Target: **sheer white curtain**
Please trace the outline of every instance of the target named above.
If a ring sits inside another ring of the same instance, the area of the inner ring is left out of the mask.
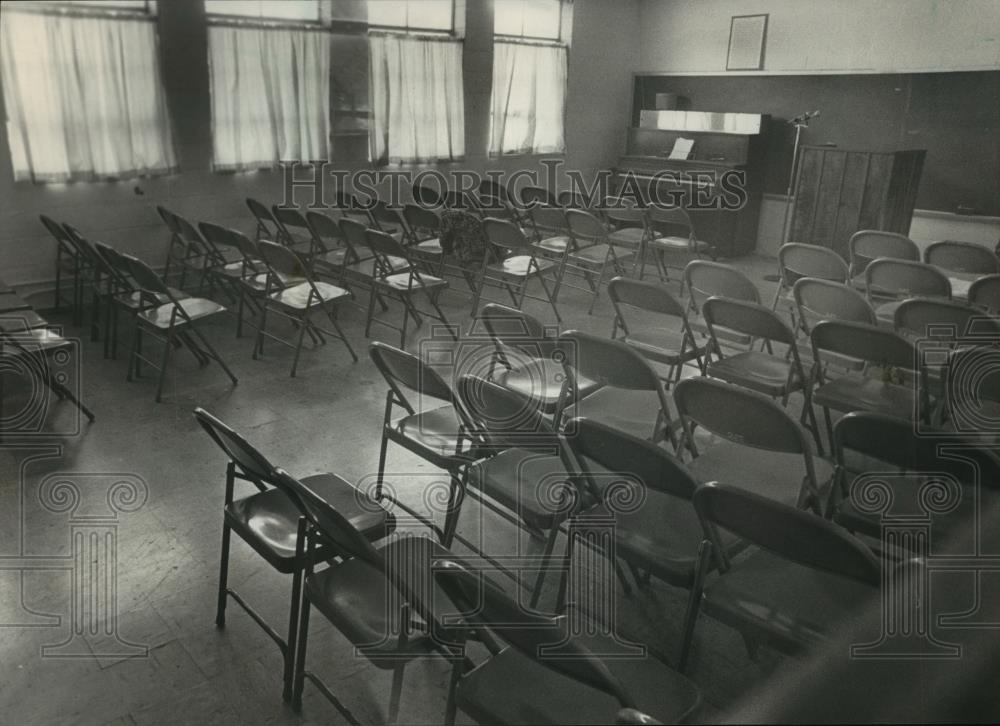
[[[464,155],[464,109],[461,41],[419,38],[387,34],[373,34],[370,38],[370,81],[373,118],[370,134],[370,159],[377,163],[410,163],[461,159]]]
[[[325,31],[222,27],[209,28],[214,166],[218,170],[254,169],[274,166],[281,160],[310,161],[328,159],[330,152],[330,35]]]
[[[498,41],[494,42],[493,83],[491,101],[491,126],[489,152],[493,155],[511,153],[561,153],[565,151],[564,128],[564,110],[566,94],[568,52],[566,47],[506,42]]]
[[[0,61],[9,141],[15,179],[54,182],[82,179],[115,178],[168,172],[176,166],[165,101],[160,80],[155,23],[147,20],[55,16],[5,10],[0,21]]]

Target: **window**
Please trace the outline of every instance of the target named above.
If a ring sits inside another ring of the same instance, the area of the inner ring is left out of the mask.
[[[572,2],[559,0],[494,0],[494,56],[489,151],[490,155],[560,153],[565,151],[564,124],[566,89],[568,66],[568,44],[572,22]]]
[[[208,15],[234,16],[267,20],[282,20],[306,22],[318,22],[321,18],[321,5],[320,0],[205,0],[205,10]]]
[[[562,0],[495,0],[494,11],[494,35],[540,39],[555,41],[562,41],[563,5]]]
[[[155,24],[151,17],[100,14],[77,16],[82,7],[74,7],[74,13],[52,11],[56,3],[4,4],[0,26],[0,71],[7,114],[7,129],[15,179],[48,182],[101,178],[121,178],[170,172],[176,165],[160,74]],[[102,5],[119,9],[136,4],[120,1]]]
[[[27,8],[34,7],[40,10],[63,10],[78,9],[90,11],[118,11],[122,10],[149,13],[155,12],[155,0],[30,0],[32,2],[18,3],[19,7]],[[7,1],[5,5],[11,5]]]
[[[450,32],[454,31],[454,0],[368,0],[368,26],[403,29],[409,31],[429,31]]]
[[[462,42],[450,39],[422,38],[383,33],[370,35],[372,124],[370,132],[370,161],[381,164],[413,163],[461,159],[464,155],[464,96],[462,68]]]

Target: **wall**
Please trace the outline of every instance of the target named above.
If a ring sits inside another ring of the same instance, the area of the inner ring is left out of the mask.
[[[37,220],[41,212],[75,225],[87,235],[133,253],[154,264],[162,264],[168,238],[154,208],[161,204],[195,221],[208,220],[252,231],[244,200],[249,195],[271,202],[280,200],[283,182],[279,173],[217,174],[210,171],[211,137],[206,30],[202,0],[169,0],[161,3],[158,22],[164,86],[170,111],[180,172],[173,176],[111,183],[79,183],[49,186],[13,181],[7,139],[0,126],[0,275],[39,305],[45,305],[54,274],[54,244]],[[624,129],[628,122],[631,72],[639,64],[639,0],[576,0],[569,74],[566,166],[589,173],[612,164],[624,150]],[[466,92],[466,161],[460,166],[478,171],[495,166],[507,170],[538,167],[538,158],[518,157],[490,160],[486,155],[492,62],[492,0],[467,0],[464,81]],[[332,165],[351,170],[363,166],[365,139],[358,136],[335,139]]]
[[[645,72],[694,73],[725,72],[731,16],[768,13],[765,73],[837,72],[899,72],[979,70],[1000,68],[1000,3],[990,0],[643,0],[641,12],[641,70]]]
[[[640,72],[679,75],[740,75],[726,70],[730,20],[733,15],[769,14],[764,70],[743,75],[943,72],[1000,70],[1000,3],[993,0],[643,0],[640,10]],[[969,217],[917,209],[910,232],[915,240],[960,239],[994,246],[1000,237],[1000,217]],[[780,243],[786,200],[782,195],[767,195],[763,204],[758,237],[758,252],[774,255]],[[1000,126],[1000,98],[983,99],[997,109],[996,118]]]

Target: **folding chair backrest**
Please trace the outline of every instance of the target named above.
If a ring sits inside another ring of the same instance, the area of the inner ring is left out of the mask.
[[[258,449],[252,445],[242,436],[220,420],[199,406],[194,412],[196,420],[212,439],[227,455],[243,474],[257,483],[275,485],[276,469]]]
[[[173,217],[178,231],[178,235],[185,241],[196,246],[200,251],[212,251],[207,246],[204,239],[194,224],[193,224],[181,215],[174,214]]]
[[[416,355],[380,342],[372,342],[369,347],[369,355],[389,385],[406,401],[405,395],[400,386],[423,396],[427,396],[451,403],[456,403],[452,390],[438,373]]]
[[[951,298],[951,284],[946,275],[937,268],[922,262],[884,258],[880,258],[870,262],[865,270],[865,280],[869,295],[890,294],[900,296],[935,296]]]
[[[712,331],[717,326],[753,337],[795,346],[795,336],[788,324],[775,312],[769,308],[757,303],[712,296],[702,304],[702,315]]]
[[[531,209],[530,213],[532,222],[536,229],[547,232],[553,232],[568,231],[569,227],[566,215],[567,210],[560,206],[538,205]]]
[[[170,231],[174,234],[179,234],[179,229],[178,229],[174,213],[162,206],[157,206],[156,209],[158,214]]]
[[[220,248],[234,247],[233,239],[230,230],[220,225],[208,222],[200,222],[198,226],[200,232],[209,247],[218,252]]]
[[[480,316],[489,335],[494,342],[505,347],[519,350],[532,357],[551,357],[559,347],[557,334],[546,335],[545,326],[536,318],[520,310],[495,303],[487,303],[480,312]]]
[[[443,197],[443,202],[444,206],[450,209],[470,211],[474,211],[476,207],[467,192],[455,190],[445,190]]]
[[[377,257],[382,258],[383,262],[388,262],[386,258],[393,257],[404,259],[408,259],[408,253],[401,243],[387,233],[374,229],[370,228],[366,230],[365,237],[366,244]]]
[[[395,208],[391,207],[384,200],[376,199],[370,207],[369,211],[372,220],[377,229],[384,231],[398,227],[399,223],[399,211]]]
[[[525,186],[520,191],[519,198],[522,205],[528,207],[535,205],[542,204],[550,206],[558,206],[558,201],[553,193],[541,187],[533,186]]]
[[[709,297],[718,296],[758,303],[760,299],[759,291],[752,281],[740,271],[730,266],[719,263],[702,260],[695,260],[687,264],[684,271],[685,285],[691,297],[692,305],[696,311],[700,311],[701,303]]]
[[[507,190],[504,186],[493,179],[485,178],[480,181],[477,190],[480,197],[491,197],[499,199],[509,204],[510,198]]]
[[[872,552],[858,539],[842,528],[816,515],[736,487],[709,483],[698,488],[693,497],[695,508],[704,522],[727,530],[790,561],[816,569],[846,577],[876,588],[881,584],[881,564]]]
[[[471,626],[495,632],[518,651],[538,664],[574,680],[588,685],[616,698],[622,707],[635,708],[633,700],[619,679],[610,671],[605,663],[576,638],[568,637],[563,616],[553,616],[526,609],[480,573],[472,573],[455,560],[439,560],[432,564],[436,582],[458,608]]]
[[[849,249],[850,269],[852,277],[862,273],[871,261],[880,258],[888,258],[915,261],[920,261],[920,250],[914,242],[904,235],[896,233],[874,230],[861,230],[852,235],[848,245]]]
[[[305,484],[290,475],[285,470],[278,468],[275,473],[276,483],[292,495],[293,500],[318,533],[321,539],[342,557],[354,557],[362,560],[384,572],[384,560],[371,544],[343,515]]]
[[[406,224],[412,232],[417,233],[421,231],[428,233],[439,234],[441,230],[441,217],[436,211],[411,204],[407,204],[403,209],[403,217]]]
[[[419,206],[431,208],[440,208],[444,202],[441,194],[433,189],[425,186],[414,184],[411,190],[412,196],[415,204]]]
[[[806,277],[794,282],[793,295],[801,319],[826,320],[843,320],[873,325],[877,324],[877,319],[870,303],[860,292],[848,285],[828,280]]]
[[[894,313],[894,327],[899,332],[905,332],[921,336],[953,341],[968,334],[996,335],[1000,330],[996,320],[985,315],[979,310],[970,306],[945,300],[918,298],[914,298],[902,301]]]
[[[274,217],[279,226],[290,239],[293,239],[293,233],[297,232],[307,237],[311,237],[311,231],[305,216],[298,209],[283,207],[274,204],[272,211]]]
[[[488,241],[493,245],[507,251],[517,254],[533,254],[533,249],[524,234],[518,226],[509,221],[491,217],[483,219],[483,231]]]
[[[339,245],[342,241],[344,235],[337,220],[335,220],[326,214],[316,211],[309,211],[306,215],[306,220],[313,237],[319,239],[321,242],[330,240]]]
[[[571,234],[576,240],[590,243],[604,241],[609,232],[607,226],[595,215],[585,210],[569,209],[565,211],[566,222]]]
[[[232,229],[228,230],[230,241],[241,253],[248,266],[253,262],[260,259],[260,252],[258,247],[258,243],[255,242],[246,235],[238,230]]]
[[[619,198],[611,197],[603,201],[600,209],[608,220],[615,224],[634,226],[644,226],[646,219],[646,211],[633,200],[626,198]]]
[[[298,255],[293,251],[283,245],[261,239],[257,244],[257,249],[260,257],[267,267],[280,274],[290,276],[307,277],[306,269]]]
[[[650,227],[655,231],[665,235],[686,238],[694,237],[695,233],[693,223],[687,211],[680,207],[668,207],[660,205],[650,205],[647,210]]]
[[[612,279],[608,285],[608,292],[617,312],[620,305],[628,306],[650,312],[684,318],[685,314],[684,305],[663,285],[619,276]]]
[[[736,385],[712,378],[696,377],[680,381],[675,386],[673,394],[678,412],[684,417],[702,426],[708,431],[735,443],[770,451],[810,455],[812,451],[805,431],[778,403],[764,395]]]
[[[1000,459],[990,447],[977,444],[974,440],[958,436],[950,432],[939,439],[925,431],[918,432],[911,421],[872,412],[851,412],[838,420],[834,427],[834,452],[837,465],[855,473],[887,476],[896,473],[922,474],[929,480],[940,479],[940,474],[948,474],[961,484],[972,485],[980,484],[989,489],[1000,489]],[[863,461],[871,471],[857,471],[852,462]]]
[[[592,194],[590,197],[584,195],[579,192],[570,190],[565,190],[558,193],[557,198],[558,206],[567,209],[593,210],[597,204]]]
[[[130,279],[131,273],[126,262],[122,259],[119,253],[110,246],[100,242],[93,242],[93,248],[98,257],[100,257],[103,263],[102,268],[119,284],[130,289],[133,288]]]
[[[662,384],[658,375],[645,358],[625,343],[578,331],[570,330],[559,337],[566,356],[566,364],[581,376],[601,384],[629,390],[645,390],[662,392]]]
[[[930,244],[924,251],[924,262],[946,270],[972,274],[997,274],[1000,270],[1000,261],[994,251],[986,247],[974,243],[954,241],[941,241]]]
[[[995,313],[1000,313],[1000,274],[985,276],[973,281],[969,288],[968,299],[970,303]]]
[[[271,212],[266,205],[252,198],[248,197],[245,202],[260,227],[267,236],[276,236],[278,231],[278,225]]]
[[[167,286],[155,272],[146,264],[133,256],[127,255],[122,255],[122,259],[127,263],[131,276],[135,281],[136,285],[142,290],[146,292],[160,294],[165,294],[173,298]]]
[[[68,236],[62,226],[46,215],[39,215],[40,220],[53,238],[60,242],[65,243],[71,247],[74,247],[73,242]]]
[[[848,265],[840,255],[830,248],[800,243],[787,243],[780,248],[778,254],[779,268],[784,284],[793,285],[799,278],[808,277],[846,283],[849,279]]]
[[[604,470],[601,475],[622,475],[631,483],[636,483],[650,490],[666,493],[689,501],[698,485],[697,480],[681,461],[668,453],[663,447],[646,440],[642,440],[603,423],[580,417],[572,420],[565,428],[573,433],[567,436],[569,445],[585,468],[588,460],[595,462]],[[628,492],[622,491],[617,496],[626,496]]]
[[[865,324],[842,321],[823,321],[814,326],[810,335],[813,346],[817,351],[826,351],[884,366],[889,366],[911,370],[917,370],[919,366],[916,349],[912,343],[893,331]]]
[[[478,434],[491,444],[498,447],[541,447],[561,449],[561,444],[552,425],[543,415],[539,401],[476,376],[460,375],[456,387],[461,410],[471,431]]]
[[[368,226],[356,219],[345,217],[339,221],[339,225],[344,237],[345,242],[356,252],[357,248],[364,248],[368,246],[367,237]]]
[[[103,267],[103,260],[99,258],[90,241],[76,228],[72,224],[65,223],[63,227],[67,236],[71,243],[81,256],[100,269]]]

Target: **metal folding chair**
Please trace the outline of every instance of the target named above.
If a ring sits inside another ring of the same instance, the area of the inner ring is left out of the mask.
[[[79,325],[79,313],[82,306],[82,287],[84,272],[83,268],[87,261],[78,252],[72,240],[61,225],[46,215],[40,215],[39,219],[56,242],[56,270],[54,298],[54,308],[59,309],[63,302],[62,285],[63,273],[69,273],[71,277],[71,292],[70,307],[74,314],[75,324]]]
[[[191,351],[202,368],[214,359],[236,386],[238,380],[221,357],[198,328],[200,322],[227,311],[225,307],[208,299],[194,297],[179,299],[146,264],[131,256],[123,256],[129,267],[133,279],[141,294],[142,308],[137,314],[133,348],[130,358],[127,380],[131,381],[141,376],[141,363],[144,362],[159,370],[159,375],[155,400],[161,402],[168,363],[175,341],[179,341]],[[163,342],[164,347],[159,366],[144,356],[142,348],[144,333]]]
[[[717,379],[697,377],[683,380],[674,387],[674,400],[683,429],[687,447],[694,457],[688,466],[701,482],[719,481],[736,485],[783,503],[822,512],[825,490],[833,475],[832,469],[825,460],[815,455],[806,430],[772,399],[761,393]],[[707,433],[722,439],[699,449],[695,436],[695,426],[701,426]]]
[[[755,284],[744,274],[735,268],[721,263],[703,260],[693,260],[684,268],[684,285],[688,294],[688,321],[693,330],[707,336],[707,327],[701,319],[701,307],[704,301],[711,297],[723,297],[755,303],[761,303],[759,291]],[[717,329],[715,337],[725,339],[728,343],[743,347],[751,342],[747,336]]]
[[[616,276],[608,283],[608,293],[615,310],[615,318],[611,336],[614,340],[621,331],[621,340],[652,361],[668,366],[667,380],[680,380],[682,365],[694,361],[701,373],[705,372],[704,358],[707,347],[698,345],[687,319],[687,313],[683,304],[678,300],[662,285]],[[641,322],[636,319],[641,312],[646,314]],[[633,325],[626,321],[627,317],[632,320]]]
[[[902,300],[912,297],[939,297],[951,300],[952,295],[951,284],[947,277],[937,267],[919,262],[882,258],[869,262],[864,272],[866,293],[875,310],[879,323],[892,326],[895,311]]]
[[[657,265],[657,270],[663,280],[667,278],[669,266],[666,261],[666,255],[672,254],[698,258],[707,253],[714,259],[715,255],[711,244],[698,238],[692,219],[686,210],[681,207],[664,207],[653,204],[646,208],[648,232],[648,238],[639,271],[639,279],[644,276],[647,253],[651,252]]]
[[[292,696],[295,659],[299,630],[298,622],[303,578],[307,563],[324,562],[341,556],[341,552],[328,545],[307,550],[304,537],[305,513],[296,493],[263,454],[229,426],[200,407],[194,410],[195,419],[228,457],[223,508],[223,526],[216,617],[217,628],[225,628],[227,599],[231,597],[278,646],[284,658],[283,681],[283,699],[288,702]],[[235,590],[228,586],[231,533],[242,539],[277,572],[293,575],[286,636],[282,636]],[[394,530],[395,517],[335,473],[322,473],[303,478],[302,484],[337,508],[366,541],[383,539]],[[251,483],[257,489],[255,493],[236,499],[236,481]]]
[[[940,241],[931,244],[924,251],[924,262],[945,270],[961,273],[980,275],[990,275],[1000,273],[1000,261],[994,251],[984,246],[968,242],[950,241]]]
[[[694,506],[708,533],[701,552],[702,567],[695,589],[701,593],[692,599],[696,612],[688,616],[694,621],[699,610],[740,632],[752,655],[762,641],[793,655],[805,653],[826,641],[846,622],[881,592],[883,565],[861,541],[829,521],[734,486],[704,484],[693,495]],[[729,561],[720,545],[720,530],[725,530],[759,547],[739,562]],[[720,570],[720,576],[703,588],[704,576],[712,566]],[[690,650],[690,641],[681,648],[686,655]]]
[[[852,280],[857,285],[863,285],[863,274],[869,263],[878,258],[886,258],[913,261],[919,261],[921,257],[919,247],[905,235],[875,230],[862,230],[853,234],[849,240],[848,245],[850,273]]]
[[[263,239],[274,241],[280,240],[281,232],[280,228],[272,213],[265,204],[247,196],[245,202],[256,223],[255,234],[255,241],[259,241]]]
[[[632,709],[628,717],[634,719],[637,707],[664,723],[682,722],[697,710],[702,700],[697,686],[665,663],[649,655],[608,657],[623,648],[609,636],[573,634],[565,616],[552,616],[527,610],[492,583],[451,558],[434,563],[435,580],[459,610],[467,624],[465,632],[486,633],[490,659],[474,667],[455,656],[444,723],[453,726],[459,709],[480,723],[503,724],[545,723],[558,724],[607,723],[620,709]],[[455,644],[464,655],[464,637]],[[498,638],[510,644],[504,649],[497,642]]]
[[[254,360],[262,358],[265,337],[295,349],[290,375],[295,376],[305,335],[309,334],[311,340],[316,344],[325,344],[325,335],[330,335],[341,340],[355,362],[357,357],[347,337],[337,320],[337,306],[350,296],[350,292],[334,285],[313,279],[303,258],[289,248],[279,244],[262,240],[256,245],[268,272],[266,286],[262,300],[261,316],[253,356]],[[266,330],[268,314],[274,314],[287,320],[299,330],[295,344]],[[323,328],[315,323],[312,317],[315,312],[322,312],[332,325],[333,330]]]
[[[778,270],[779,282],[771,308],[776,311],[780,302],[784,302],[792,316],[793,329],[799,325],[795,319],[795,307],[792,291],[795,284],[799,279],[806,278],[818,279],[847,285],[850,279],[848,265],[840,255],[830,248],[800,243],[786,243],[780,248],[778,254]]]
[[[306,259],[310,259],[313,255],[321,253],[323,249],[322,244],[317,241],[305,215],[297,209],[272,205],[272,215],[278,227],[279,233],[278,238],[274,240],[288,247]]]
[[[606,224],[593,214],[582,210],[570,209],[565,212],[572,242],[566,253],[566,260],[559,270],[559,281],[563,283],[567,270],[582,275],[592,294],[592,299],[587,313],[592,315],[593,309],[600,294],[600,288],[610,267],[614,276],[627,274],[623,264],[634,257],[634,252],[627,249],[619,251],[608,241],[609,230]]]
[[[968,296],[969,303],[995,314],[1000,313],[1000,274],[983,276],[972,282],[969,289]]]

